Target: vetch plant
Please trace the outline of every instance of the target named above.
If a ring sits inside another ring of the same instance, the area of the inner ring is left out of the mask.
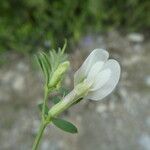
[[[54,104],[50,109],[48,103],[48,95],[55,91],[59,91],[63,87],[62,82],[65,73],[69,67],[69,62],[64,52],[66,46],[66,42],[63,48],[58,50],[58,53],[54,50],[50,51],[49,54],[44,53],[40,53],[37,57],[38,62],[42,71],[44,75],[45,82],[44,91],[44,98],[43,103],[38,104],[41,111],[41,123],[40,128],[34,143],[32,150],[37,150],[38,147],[45,128],[51,123],[52,123],[59,128],[67,132],[73,133],[77,133],[77,128],[71,123],[62,119],[58,118],[60,114],[72,106],[84,99],[98,100],[102,99],[112,92],[116,86],[119,80],[120,76],[120,66],[117,61],[113,59],[109,59],[109,54],[106,50],[100,49],[94,49],[84,62],[80,68],[76,72],[74,76],[74,87],[72,91],[65,96],[61,98],[54,97],[55,106]]]

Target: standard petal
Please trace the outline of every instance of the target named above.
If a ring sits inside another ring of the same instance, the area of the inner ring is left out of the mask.
[[[99,61],[104,62],[106,62],[109,56],[109,54],[106,50],[100,49],[94,49],[87,58],[77,72],[75,73],[74,78],[74,83],[75,85],[81,82],[84,77],[88,77],[87,76],[91,68],[95,63]]]
[[[107,82],[101,87],[95,91],[93,91],[89,92],[89,93],[86,98],[93,100],[100,100],[107,96],[107,95],[111,93],[117,84],[119,80],[120,76],[120,71],[121,69],[119,63],[115,60],[111,59],[107,61],[103,67],[102,71],[103,70],[109,69],[111,72],[111,74]]]

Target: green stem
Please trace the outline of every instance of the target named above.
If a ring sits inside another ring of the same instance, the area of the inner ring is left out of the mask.
[[[40,143],[41,138],[42,138],[43,133],[46,126],[46,124],[41,123],[39,131],[36,137],[35,141],[33,145],[32,150],[37,150]]]
[[[40,127],[37,135],[35,141],[33,145],[32,150],[37,150],[40,143],[40,141],[42,137],[45,127],[46,129],[47,123],[44,122],[46,121],[45,114],[45,108],[47,107],[45,107],[47,103],[48,97],[48,91],[46,87],[45,89],[44,96],[44,100],[42,110],[42,118]]]
[[[42,111],[42,120],[44,123],[45,119],[45,110],[47,102],[48,96],[48,92],[47,88],[45,88],[44,97],[44,99]]]

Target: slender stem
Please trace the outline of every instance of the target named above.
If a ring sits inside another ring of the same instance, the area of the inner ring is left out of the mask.
[[[38,134],[37,135],[35,141],[33,145],[32,150],[37,150],[40,143],[40,141],[42,137],[44,130],[46,126],[46,124],[41,123]]]
[[[48,92],[47,88],[45,88],[44,97],[44,99],[42,111],[42,120],[44,123],[45,119],[45,109],[47,102],[48,96]]]
[[[40,143],[40,141],[42,137],[45,127],[46,129],[47,123],[44,122],[46,121],[45,114],[45,110],[48,98],[48,91],[46,87],[45,89],[44,96],[44,100],[42,110],[42,118],[40,127],[37,135],[35,141],[33,145],[32,150],[37,150]]]

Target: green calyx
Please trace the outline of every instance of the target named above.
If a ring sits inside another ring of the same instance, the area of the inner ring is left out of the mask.
[[[55,105],[49,110],[48,115],[51,118],[56,117],[58,115],[69,108],[70,107],[78,102],[78,100],[79,100],[86,96],[90,89],[90,85],[89,85],[85,82],[81,82],[83,83],[78,84],[70,93],[63,98],[63,100],[62,100]]]
[[[84,97],[87,95],[90,89],[91,85],[88,84],[84,81],[80,83],[81,84],[76,85],[74,89],[75,89],[76,92],[79,97],[79,98]]]

